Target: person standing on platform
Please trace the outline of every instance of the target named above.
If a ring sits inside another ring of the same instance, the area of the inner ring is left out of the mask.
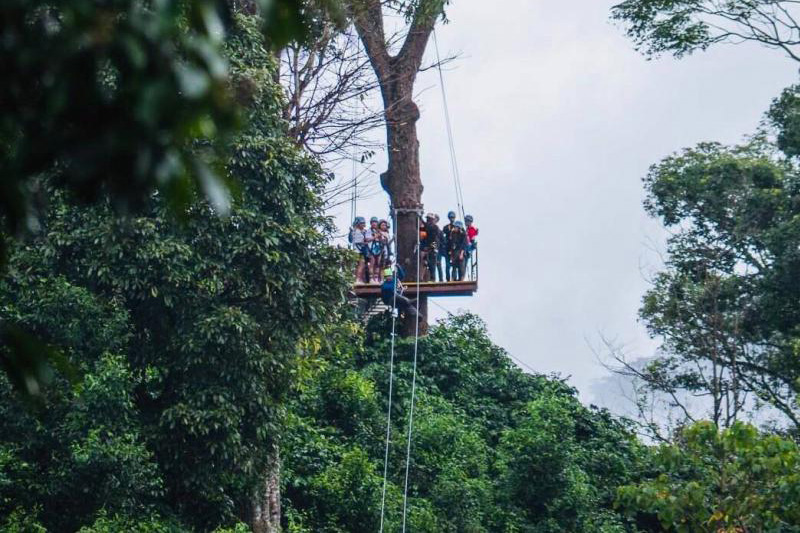
[[[462,281],[465,273],[465,269],[467,246],[467,234],[461,221],[455,221],[448,236],[448,240],[450,256],[450,260],[452,267],[452,281]]]
[[[393,257],[392,248],[394,242],[394,238],[391,232],[391,227],[387,220],[381,220],[379,223],[379,229],[381,233],[383,247],[382,248],[382,256],[380,262],[380,267],[382,271],[391,265],[392,255]]]
[[[373,216],[370,220],[370,227],[368,231],[369,241],[369,278],[372,283],[380,283],[380,261],[382,257],[382,251],[379,226],[379,219]]]
[[[353,225],[350,231],[349,240],[355,249],[359,254],[359,260],[356,269],[356,283],[362,283],[369,282],[369,274],[367,271],[367,266],[370,259],[370,253],[368,241],[368,231],[366,228],[366,220],[360,216],[355,218]]]
[[[424,224],[425,230],[425,237],[420,243],[423,256],[423,262],[426,268],[424,281],[436,281],[436,266],[438,258],[438,246],[441,239],[441,231],[436,223],[437,216],[432,213],[428,213]]]
[[[439,249],[439,265],[443,257],[445,263],[445,275],[448,282],[451,280],[451,263],[449,237],[454,225],[456,215],[454,211],[450,211],[448,214],[449,223],[442,228],[442,239],[441,246]],[[441,281],[445,281],[442,277],[440,271],[439,276]]]
[[[467,237],[467,248],[466,252],[467,262],[472,262],[472,268],[475,268],[473,254],[477,247],[477,237],[479,233],[478,229],[474,224],[474,219],[472,215],[466,215],[464,221],[465,221]]]

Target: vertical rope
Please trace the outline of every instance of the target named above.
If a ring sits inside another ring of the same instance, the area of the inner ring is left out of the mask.
[[[357,215],[357,203],[358,185],[356,169],[356,158],[354,153],[352,156],[352,174],[351,178],[352,184],[352,192],[350,205],[351,211],[350,219],[349,223],[352,224],[355,219]],[[351,244],[351,248],[353,247]],[[352,232],[352,225],[351,230]]]
[[[416,253],[417,257],[416,302],[416,317],[413,359],[411,398],[409,417],[407,438],[406,459],[403,504],[403,509],[402,532],[405,533],[407,520],[407,505],[409,474],[411,450],[415,397],[418,351],[419,332],[420,286],[420,270],[421,266],[420,255],[420,239],[419,230],[417,227],[417,240]]]
[[[383,481],[381,505],[380,533],[384,531],[385,508],[388,474],[388,465],[391,434],[391,418],[393,394],[394,368],[395,345],[396,333],[396,299],[397,293],[396,289],[397,281],[396,260],[393,267],[393,277],[395,284],[395,289],[393,297],[390,361],[389,378],[387,419],[385,448]],[[397,237],[397,221],[396,212],[392,210],[393,215],[392,219],[394,226],[394,238],[396,243]]]
[[[465,217],[465,210],[463,196],[463,192],[460,179],[460,175],[454,141],[448,103],[440,57],[436,30],[434,28],[433,37],[438,71],[447,133],[450,156],[451,168],[453,176],[457,203],[462,219]]]

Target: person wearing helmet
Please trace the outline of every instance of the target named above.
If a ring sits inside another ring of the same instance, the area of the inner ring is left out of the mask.
[[[369,274],[368,278],[370,283],[379,283],[381,274],[380,267],[380,261],[382,257],[382,245],[379,227],[379,219],[373,215],[370,220],[370,226],[367,231],[368,241],[368,264]]]
[[[386,267],[391,266],[392,253],[391,248],[394,242],[393,236],[390,230],[391,227],[387,220],[380,220],[378,226],[381,235],[382,249],[382,254],[379,262],[381,271],[382,273]]]
[[[466,215],[464,219],[466,228],[467,240],[466,259],[465,263],[471,263],[471,268],[474,269],[475,267],[473,256],[473,254],[477,247],[477,237],[479,233],[478,229],[474,224],[474,219],[472,215]]]
[[[449,223],[442,228],[442,233],[441,242],[439,247],[438,266],[437,270],[439,271],[439,281],[445,281],[442,277],[440,268],[442,259],[444,259],[445,265],[445,276],[448,283],[451,279],[451,266],[449,237],[453,229],[456,218],[456,213],[451,210],[448,214]]]
[[[420,240],[420,246],[422,254],[421,261],[426,267],[422,274],[422,281],[431,281],[436,279],[436,269],[438,254],[438,247],[441,240],[441,231],[436,223],[438,217],[433,213],[428,213],[425,218],[424,228],[425,238]]]
[[[452,268],[452,272],[451,279],[455,281],[460,281],[464,278],[465,270],[467,243],[467,235],[462,221],[455,221],[449,234],[448,239],[450,261]]]
[[[381,286],[381,298],[384,304],[391,307],[396,307],[401,314],[412,316],[416,316],[419,321],[424,317],[417,312],[416,305],[416,301],[403,296],[404,288],[401,281],[402,272],[398,271],[397,276],[395,276],[392,268],[386,268],[383,273],[384,280]]]
[[[479,233],[478,228],[474,224],[474,219],[472,215],[466,215],[464,220],[466,228],[468,249],[467,247],[467,256],[470,257],[477,246],[477,237]]]
[[[366,228],[366,221],[363,217],[357,216],[354,221],[350,231],[350,235],[349,239],[355,250],[359,252],[359,260],[356,269],[356,283],[362,283],[369,282],[369,278],[366,269],[370,257],[368,236],[368,232]]]

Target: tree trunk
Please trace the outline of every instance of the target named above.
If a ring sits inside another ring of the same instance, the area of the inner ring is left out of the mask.
[[[389,195],[396,219],[397,228],[397,261],[406,271],[406,281],[415,281],[418,277],[418,258],[417,242],[422,203],[423,188],[420,175],[419,148],[416,126],[420,116],[419,109],[413,101],[413,89],[427,43],[437,19],[443,12],[444,4],[443,0],[420,0],[414,11],[407,35],[399,52],[394,56],[389,53],[384,29],[382,0],[352,0],[348,3],[357,30],[377,77],[382,93],[387,134],[388,170],[380,176],[382,185]],[[405,336],[415,335],[417,324],[413,318],[407,318],[402,325],[401,334]],[[427,301],[424,297],[420,299],[420,313],[427,318]],[[427,333],[427,319],[419,323],[421,335]]]
[[[388,169],[381,176],[381,184],[389,195],[396,216],[397,232],[396,252],[398,263],[406,272],[405,282],[412,282],[418,280],[418,253],[417,244],[420,219],[423,207],[422,200],[423,186],[421,180],[419,149],[416,124],[420,116],[419,109],[412,99],[413,81],[416,72],[397,72],[389,82],[380,83],[384,102],[387,135]],[[408,318],[402,323],[401,336],[414,336],[416,329],[416,321],[412,318]],[[427,298],[423,296],[420,300],[420,314],[427,316]],[[420,322],[420,333],[424,335],[427,331],[427,319]],[[410,298],[416,298],[415,291],[411,290],[405,295]],[[426,266],[419,264],[420,270]]]
[[[255,497],[252,514],[252,533],[280,533],[281,527],[280,468],[281,464],[279,450],[276,446],[270,455],[268,469],[264,476],[263,484]]]

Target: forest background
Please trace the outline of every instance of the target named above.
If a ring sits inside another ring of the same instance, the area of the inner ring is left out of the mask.
[[[351,256],[327,245],[334,231],[324,212],[325,172],[289,140],[281,114],[284,91],[274,83],[271,48],[301,36],[304,20],[288,3],[254,16],[247,3],[223,10],[212,2],[193,5],[120,3],[99,12],[91,2],[34,8],[20,2],[8,10],[2,62],[14,75],[5,90],[3,219],[5,249],[2,310],[4,368],[0,500],[5,530],[163,531],[210,530],[369,531],[385,519],[385,530],[397,530],[406,518],[414,531],[753,531],[797,529],[798,457],[795,441],[797,284],[796,89],[790,88],[770,105],[762,131],[738,148],[707,144],[663,160],[646,177],[647,211],[674,229],[664,270],[646,297],[641,317],[663,343],[659,358],[648,366],[627,368],[644,383],[643,394],[662,398],[683,417],[660,426],[644,417],[629,422],[578,403],[575,391],[557,377],[522,373],[491,340],[479,318],[469,315],[448,318],[423,341],[409,505],[402,504],[401,479],[405,466],[402,443],[408,404],[396,402],[385,506],[381,505],[387,326],[379,319],[363,331],[343,302]],[[681,53],[713,42],[678,1],[648,11],[632,0],[615,10],[640,46]],[[407,398],[411,344],[399,343],[397,397]],[[763,408],[779,421],[759,430],[741,422]],[[699,412],[686,409],[679,393],[703,397]],[[654,449],[636,439],[639,432],[664,443]],[[94,105],[97,121],[81,120],[85,105]]]

